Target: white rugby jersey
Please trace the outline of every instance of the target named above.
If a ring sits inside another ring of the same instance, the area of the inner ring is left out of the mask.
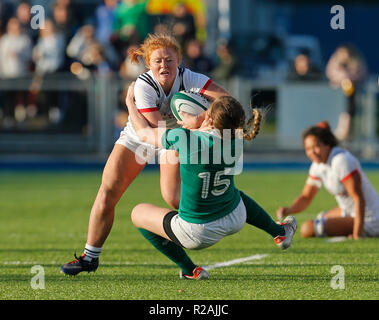
[[[140,113],[144,113],[158,111],[161,113],[163,120],[166,120],[167,128],[173,128],[176,124],[176,120],[173,115],[170,108],[170,102],[173,95],[179,91],[186,90],[203,94],[213,80],[202,74],[194,72],[186,68],[179,67],[176,76],[175,80],[170,93],[166,95],[158,81],[155,79],[151,70],[142,74],[137,78],[134,89],[136,105]],[[129,118],[124,132],[139,142],[139,139],[135,131]]]
[[[365,217],[367,218],[375,216],[379,217],[379,197],[376,191],[373,187],[364,173],[358,160],[348,151],[339,147],[333,147],[326,163],[319,163],[313,162],[311,165],[306,183],[319,188],[323,185],[330,194],[334,195],[339,206],[342,210],[344,216],[350,216],[354,217],[354,201],[347,193],[343,184],[343,182],[356,173],[359,172],[362,182],[362,189],[366,204]]]

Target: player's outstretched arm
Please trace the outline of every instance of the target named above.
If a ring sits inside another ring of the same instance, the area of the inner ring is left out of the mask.
[[[209,100],[212,101],[222,96],[230,96],[230,93],[227,91],[222,87],[214,82],[211,82],[210,84],[204,92],[201,93]]]
[[[154,145],[158,147],[162,147],[161,140],[164,130],[159,130],[159,128],[155,128],[151,127],[149,123],[144,116],[139,113],[134,100],[134,88],[135,82],[133,82],[128,89],[126,100],[126,105],[128,109],[129,115],[132,122],[134,128],[137,134],[141,140],[150,144]]]
[[[355,213],[354,222],[353,233],[348,237],[355,239],[360,239],[363,235],[363,230],[365,214],[365,199],[363,194],[361,178],[360,174],[357,172],[347,179],[343,183],[348,194],[352,198],[354,202]]]
[[[299,213],[303,211],[309,206],[319,189],[317,187],[307,184],[305,184],[301,194],[293,201],[290,207],[282,207],[278,208],[276,214],[278,219],[282,219],[290,214]]]

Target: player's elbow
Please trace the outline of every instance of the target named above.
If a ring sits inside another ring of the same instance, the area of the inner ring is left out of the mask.
[[[166,203],[171,207],[176,210],[178,210],[180,201],[180,198],[174,193],[164,192],[162,189],[161,194],[162,192],[162,196]]]

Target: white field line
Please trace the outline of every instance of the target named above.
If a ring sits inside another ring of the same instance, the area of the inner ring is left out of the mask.
[[[342,242],[347,240],[348,238],[344,236],[339,236],[341,237],[333,237],[329,238],[326,240],[324,241],[330,243]]]
[[[221,262],[203,267],[207,270],[223,267],[225,267],[250,261],[255,260],[260,260],[269,255],[267,254],[257,254],[250,256],[236,259],[228,261]],[[58,264],[62,264],[62,262],[52,261],[46,263],[34,261],[0,261],[0,265],[33,265],[38,264],[45,265],[49,265],[53,266]],[[136,263],[126,261],[124,262],[101,262],[102,265],[135,265]],[[153,264],[155,263],[145,262],[144,264]],[[156,263],[157,265],[161,265],[163,263]]]
[[[208,270],[223,267],[225,267],[253,260],[260,260],[269,255],[267,254],[255,254],[257,255],[247,256],[249,257],[240,258],[228,261],[226,261],[222,262],[207,266],[204,267],[204,269]]]
[[[243,263],[247,265],[263,265],[266,263],[264,261],[260,261],[269,254],[265,254],[263,255],[256,255],[244,258],[241,258],[229,261],[218,263],[204,267],[207,270],[225,266],[229,266],[234,264]],[[62,261],[52,261],[48,262],[34,261],[0,261],[0,265],[30,265],[53,266],[62,265]],[[269,264],[281,266],[286,265],[305,265],[303,266],[312,265],[336,265],[339,263],[338,261],[325,263],[326,262],[318,262],[312,261],[306,262],[302,261],[300,262],[292,261],[294,262],[285,261],[287,262],[282,261],[278,262],[272,260]],[[141,265],[162,265],[173,266],[170,262],[165,263],[159,262],[147,262],[139,263],[126,261],[124,262],[113,262],[109,261],[105,262],[103,261],[100,265],[117,265],[121,266],[134,265],[132,266]],[[360,263],[354,262],[352,263],[344,263],[344,265],[361,266],[372,266],[372,263]]]

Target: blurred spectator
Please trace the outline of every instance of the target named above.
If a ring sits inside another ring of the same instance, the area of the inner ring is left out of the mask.
[[[179,1],[174,7],[172,15],[168,16],[167,20],[165,23],[172,32],[175,37],[183,49],[186,44],[190,39],[194,39],[196,36],[196,32],[195,21],[193,15],[189,13],[185,4]]]
[[[335,134],[338,139],[343,141],[350,137],[352,129],[352,121],[356,111],[356,92],[362,82],[366,79],[367,73],[367,69],[365,61],[361,53],[353,45],[348,44],[339,46],[332,55],[326,67],[326,74],[332,86],[336,88],[341,87],[344,93],[347,97],[347,106],[346,111],[341,114]]]
[[[97,74],[105,75],[110,73],[111,71],[109,64],[106,59],[103,47],[98,43],[94,42],[90,44],[90,45],[84,52],[82,58],[83,63],[92,71],[96,73]]]
[[[83,62],[83,56],[85,52],[92,44],[96,42],[95,35],[95,31],[94,27],[90,24],[86,24],[81,27],[76,33],[69,43],[66,50],[67,55],[71,58],[78,61]]]
[[[17,18],[12,17],[8,22],[7,27],[7,32],[0,39],[0,76],[4,78],[14,78],[26,75],[29,71],[31,59],[32,45],[30,38],[21,32],[21,25]]]
[[[120,62],[120,58],[116,50],[110,42],[111,38],[114,18],[114,13],[116,8],[118,4],[118,0],[103,0],[104,3],[100,5],[96,8],[95,15],[95,36],[98,42],[103,46],[104,54],[111,67],[116,70],[119,66]]]
[[[18,6],[16,11],[16,15],[20,23],[22,32],[27,33],[34,45],[36,43],[38,36],[38,30],[36,29],[31,28],[31,7],[29,3],[25,1],[22,1]]]
[[[38,74],[43,75],[47,73],[52,73],[57,71],[63,66],[64,58],[64,50],[65,46],[63,38],[61,34],[57,34],[53,22],[50,20],[45,20],[45,28],[40,29],[40,36],[36,45],[33,50],[33,60],[35,64],[35,70]]]
[[[119,72],[119,73],[122,78],[129,79],[135,79],[141,74],[147,70],[144,65],[143,63],[138,64],[132,63],[129,57],[128,52],[129,50],[133,48],[137,48],[137,46],[135,45],[131,45],[126,51],[125,58],[121,65]]]
[[[114,14],[114,20],[112,34],[112,42],[115,46],[120,54],[125,51],[125,50],[129,45],[141,43],[146,37],[150,30],[149,25],[150,25],[146,9],[147,0],[142,1],[134,0],[122,0],[122,3],[116,7]]]
[[[11,0],[1,0],[0,3],[0,37],[4,32],[5,34],[7,24],[10,17],[12,17],[13,13],[13,4]]]
[[[155,24],[153,28],[153,33],[160,34],[165,34],[169,33],[169,31],[168,27],[165,23],[161,23],[159,22]]]
[[[104,45],[110,43],[110,38],[112,34],[112,29],[114,17],[114,12],[119,0],[103,0],[104,3],[96,8],[95,14],[96,28],[96,37],[99,42]]]
[[[62,34],[56,32],[54,24],[52,20],[45,20],[45,28],[40,29],[40,36],[36,45],[33,50],[33,59],[35,63],[35,75],[30,90],[30,97],[31,103],[28,107],[30,116],[33,117],[37,115],[43,118],[47,119],[51,122],[59,122],[61,118],[60,102],[61,94],[54,91],[40,91],[43,79],[44,78],[58,71],[63,67],[64,61],[64,55],[65,43]]]
[[[367,69],[366,64],[363,57],[356,47],[350,45],[343,45],[338,47],[331,57],[327,65],[326,72],[327,77],[329,78],[330,82],[333,87],[340,87],[342,82],[346,79],[348,79],[355,83],[361,83],[366,77],[367,73]]]
[[[48,0],[46,1],[51,3],[50,6],[53,12],[55,7],[57,6],[64,7],[66,10],[67,15],[67,19],[71,24],[76,26],[77,25],[79,24],[77,11],[77,7],[73,4],[71,0]]]
[[[197,39],[192,39],[187,42],[182,64],[193,71],[205,74],[209,74],[213,68],[213,62],[209,58],[205,56],[202,45]]]
[[[295,81],[314,81],[321,80],[322,76],[321,71],[313,65],[311,59],[307,50],[302,50],[304,51],[299,52],[295,58],[293,64],[292,69],[288,77],[288,80]]]
[[[74,20],[70,17],[68,6],[67,6],[63,3],[61,3],[58,1],[53,8],[53,20],[55,25],[55,29],[57,33],[60,33],[63,37],[65,43],[67,44],[73,35],[75,31],[76,25]]]
[[[8,20],[7,31],[0,39],[0,78],[16,78],[24,76],[28,74],[30,69],[31,61],[32,44],[29,37],[21,32],[21,25],[17,18],[14,17]],[[4,96],[1,107],[2,107],[1,114],[3,118],[3,127],[7,129],[12,127],[15,123],[14,119],[21,123],[25,118],[25,111],[26,97],[25,92],[20,91],[15,88],[15,90],[9,91]]]
[[[90,23],[81,27],[71,40],[68,46],[66,51],[68,56],[74,60],[78,61],[89,69],[99,74],[108,74],[111,70],[111,66],[107,58],[106,51],[102,45],[96,40],[95,35],[95,28]]]
[[[212,77],[217,80],[227,80],[231,77],[236,74],[237,70],[237,63],[230,44],[226,41],[220,41],[217,46],[216,52],[218,61],[212,73]]]

